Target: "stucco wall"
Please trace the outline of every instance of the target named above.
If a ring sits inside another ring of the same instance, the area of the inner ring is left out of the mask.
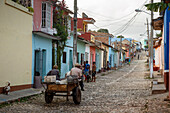
[[[84,54],[84,60],[85,58],[85,43],[79,40],[77,40],[77,51],[79,54],[79,64],[81,64],[81,54]]]
[[[104,45],[105,44],[102,44],[102,48],[105,49],[106,49],[107,53],[107,57],[106,55],[107,58],[106,61],[109,61],[109,47]]]
[[[4,86],[5,84],[8,80],[11,82],[11,86],[31,84],[31,78],[32,54],[32,15],[28,13],[21,10],[19,10],[13,7],[6,4],[5,5],[5,0],[0,0],[0,40],[1,38],[0,45],[0,79],[0,87]],[[12,3],[14,2],[9,2]],[[22,8],[25,9],[27,8]]]
[[[34,12],[33,20],[34,22],[33,27],[34,31],[41,31],[42,19],[42,2],[45,2],[49,0],[33,0]],[[52,30],[53,22],[53,7],[51,4],[51,28]]]
[[[61,78],[64,78],[66,73],[69,71],[69,56],[70,58],[69,53],[71,49],[72,48],[65,47],[64,52],[66,52],[66,63],[63,63],[63,55],[61,58],[61,71],[60,75],[61,73]]]
[[[90,47],[87,43],[85,46],[85,52],[89,53],[88,56],[88,61],[90,64]]]
[[[71,70],[69,70],[70,60],[70,51],[71,49],[73,54],[73,47],[72,49],[73,45],[73,36],[71,36],[70,39],[67,40],[66,45],[71,47],[65,47],[64,52],[66,52],[66,63],[63,63],[63,56],[61,59],[62,63],[61,64],[61,78],[64,78],[65,77],[65,73],[66,73]],[[73,57],[72,56],[72,58],[73,58]]]
[[[47,38],[36,35],[33,34],[32,37],[33,37],[32,42],[32,50],[33,48],[32,53],[32,79],[33,77],[32,82],[33,84],[34,74],[34,66],[35,54],[35,50],[44,50],[42,49],[46,50],[46,75],[52,68],[52,40]]]
[[[98,70],[101,69],[101,53],[102,51],[98,49],[96,49],[96,71],[100,71]]]
[[[103,68],[103,61],[104,57],[103,59],[104,51],[102,51],[101,54],[101,62],[100,60],[101,64],[101,68]]]
[[[95,47],[91,46],[90,49],[90,63],[88,64],[92,65],[90,66],[90,70],[92,70],[92,67],[93,62],[95,62],[96,53],[95,50],[96,50]],[[92,55],[93,55],[93,56],[92,57]]]
[[[114,50],[111,48],[109,48],[109,59],[110,67],[114,67]],[[111,61],[111,62],[110,63],[110,61]]]

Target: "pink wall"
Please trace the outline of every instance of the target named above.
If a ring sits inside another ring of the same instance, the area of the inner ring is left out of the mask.
[[[42,4],[42,0],[34,0],[34,6],[33,4],[34,8],[34,12],[33,19],[34,24],[33,25],[33,30],[36,31],[40,31],[41,29],[41,16],[42,18],[41,10]]]
[[[48,1],[46,0],[34,0],[34,1],[33,5],[34,3],[33,7],[34,5],[34,9],[33,22],[34,22],[33,26],[33,30],[36,31],[41,31],[41,27],[42,15],[42,10],[41,12],[42,8],[42,2],[44,1]],[[53,7],[51,4],[51,29],[53,25]]]
[[[96,55],[95,57],[96,53],[95,55],[96,51],[95,53],[95,47],[90,46],[90,64],[91,66],[89,67],[92,67],[92,64],[94,61],[95,63],[95,59]],[[91,54],[93,54],[92,62],[91,61]]]
[[[51,6],[51,30],[53,27],[53,6]],[[54,9],[54,11],[55,11],[55,10]]]

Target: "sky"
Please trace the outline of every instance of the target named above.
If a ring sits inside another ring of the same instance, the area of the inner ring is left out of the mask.
[[[96,21],[94,25],[89,25],[89,29],[92,30],[96,30],[96,31],[101,28],[108,29],[110,34],[112,34],[115,36],[123,35],[124,37],[129,38],[131,38],[140,41],[143,39],[147,39],[147,35],[146,31],[147,29],[146,22],[146,18],[148,18],[150,24],[151,17],[150,19],[150,15],[143,12],[141,13],[137,13],[136,14],[135,9],[138,9],[143,8],[141,9],[149,13],[151,12],[147,10],[146,9],[143,5],[148,3],[151,1],[149,0],[77,0],[78,12],[78,17],[80,17],[82,16],[82,12],[86,13],[88,16],[94,18]],[[65,1],[67,5],[70,10],[74,11],[74,0],[65,0]],[[160,15],[158,13],[154,13],[154,18],[156,18]],[[159,31],[155,31],[154,34],[161,32]],[[161,0],[154,0],[154,2],[158,2]]]

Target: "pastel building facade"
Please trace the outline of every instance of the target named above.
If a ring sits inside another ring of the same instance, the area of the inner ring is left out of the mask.
[[[0,85],[0,93],[2,93],[3,88],[6,84],[7,81],[10,81],[11,85],[11,91],[21,90],[22,89],[31,88],[32,80],[32,68],[31,70],[32,62],[32,28],[33,14],[29,12],[27,8],[19,4],[14,2],[11,0],[1,0],[0,3],[0,31],[0,35],[1,39],[0,44],[0,70],[1,74]]]
[[[72,69],[73,65],[73,37],[71,29],[71,17],[67,14],[69,13],[64,13],[67,15],[65,15],[67,19],[67,27],[68,27],[67,29],[68,35],[65,48],[64,49],[63,54],[61,58],[61,78],[64,78],[66,73]],[[56,58],[57,60],[57,55]]]
[[[164,39],[164,80],[167,91],[170,87],[169,86],[169,77],[170,79],[169,74],[169,32],[170,28],[169,30],[170,15],[170,11],[168,8],[165,10],[164,19],[164,33],[163,31]]]
[[[66,46],[63,53],[61,60],[62,64],[61,62],[61,78],[64,78],[66,73],[71,70],[71,69],[73,66],[73,36],[71,36],[67,41]]]
[[[45,78],[44,77],[52,68],[52,56],[53,42],[54,42],[60,39],[52,34],[56,33],[56,29],[53,28],[53,3],[47,0],[33,0],[33,6],[34,10],[33,21],[32,47],[32,84],[36,83],[35,82],[35,78],[37,75],[37,74],[41,76],[41,78]]]
[[[113,36],[111,34],[109,37],[109,45],[113,46],[109,48],[109,58],[110,68],[114,68],[116,60],[115,62],[115,52],[116,50],[114,48]]]

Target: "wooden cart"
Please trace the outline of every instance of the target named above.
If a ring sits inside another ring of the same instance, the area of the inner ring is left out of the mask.
[[[42,83],[43,85],[44,86],[45,83],[46,87],[46,88],[44,87],[45,88],[45,99],[46,103],[51,103],[53,99],[54,96],[66,96],[67,102],[68,100],[68,96],[72,96],[73,98],[74,103],[76,104],[80,104],[81,100],[81,91],[79,87],[79,83],[75,83],[61,84],[57,84],[54,82],[44,82]],[[72,94],[69,93],[73,92],[72,93]]]

